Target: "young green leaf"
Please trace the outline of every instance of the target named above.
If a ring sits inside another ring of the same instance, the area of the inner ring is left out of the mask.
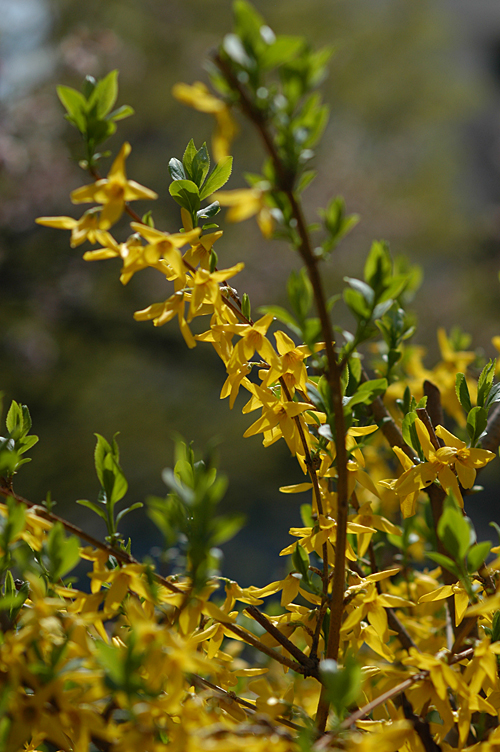
[[[88,101],[87,110],[89,111],[95,108],[95,114],[97,119],[104,119],[112,109],[116,101],[118,94],[118,70],[114,70],[102,79],[98,81]]]
[[[469,411],[466,428],[469,435],[472,447],[474,447],[487,427],[487,412],[484,407],[476,406]]]
[[[455,388],[458,400],[466,412],[468,413],[472,410],[472,406],[468,387],[464,373],[456,373],[456,381]]]
[[[197,185],[192,180],[176,180],[169,185],[169,193],[180,206],[184,208],[192,214],[196,214],[200,205],[200,197]]]
[[[221,159],[214,168],[212,172],[208,177],[203,187],[200,192],[200,200],[203,200],[224,186],[229,179],[232,171],[232,166],[233,158],[230,156],[226,156]]]
[[[194,157],[191,166],[191,178],[200,190],[210,167],[210,160],[206,144],[204,143]]]
[[[476,572],[484,563],[490,552],[492,544],[490,541],[485,541],[472,546],[467,553],[467,566],[469,573]]]
[[[56,90],[59,98],[61,102],[67,111],[66,117],[82,134],[86,134],[86,122],[87,102],[84,96],[79,92],[73,88],[65,86],[58,86]]]
[[[171,158],[168,164],[168,168],[170,176],[173,180],[185,180],[186,178],[184,167],[181,161],[175,158]]]

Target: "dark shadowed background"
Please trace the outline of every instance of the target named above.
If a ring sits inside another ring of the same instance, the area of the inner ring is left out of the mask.
[[[259,437],[241,438],[253,416],[241,416],[242,397],[232,412],[218,397],[225,376],[223,366],[207,344],[189,352],[174,322],[160,329],[133,321],[132,312],[167,296],[157,272],[141,272],[124,288],[119,282],[119,262],[85,263],[81,257],[87,246],[69,249],[69,233],[34,225],[39,215],[82,214],[68,199],[69,191],[89,181],[75,162],[83,156],[77,134],[66,124],[54,89],[57,83],[79,87],[86,73],[99,77],[116,68],[120,70],[119,104],[132,104],[137,115],[123,122],[109,144],[115,155],[124,139],[132,143],[127,175],[161,194],[153,207],[156,226],[174,233],[180,224],[177,208],[168,195],[168,160],[181,156],[188,140],[210,141],[212,120],[177,103],[170,94],[174,82],[204,80],[203,57],[231,29],[231,2],[219,0],[0,0],[0,382],[7,406],[12,398],[29,405],[40,442],[16,482],[18,492],[37,502],[50,490],[58,503],[57,511],[102,537],[101,523],[74,500],[95,497],[98,487],[93,468],[94,430],[109,438],[119,430],[123,467],[130,484],[128,502],[143,500],[150,494],[165,494],[160,471],[172,462],[172,435],[177,431],[201,449],[214,435],[220,437],[220,465],[231,481],[223,506],[248,514],[248,527],[225,547],[225,573],[244,584],[262,584],[281,574],[283,563],[275,553],[289,542],[288,527],[299,522],[298,507],[305,498],[279,494],[279,485],[301,481],[301,474],[282,441],[263,452]],[[421,0],[417,3],[387,0],[277,0],[254,3],[278,33],[305,34],[315,47],[333,43],[336,49],[323,90],[332,108],[329,124],[314,161],[319,177],[304,196],[309,218],[335,194],[344,194],[349,211],[359,213],[363,220],[326,269],[330,294],[339,290],[343,275],[359,273],[372,238],[388,239],[394,252],[424,267],[425,280],[413,303],[421,324],[417,340],[427,345],[429,366],[437,355],[435,328],[459,324],[489,356],[494,355],[490,337],[499,334],[500,202],[500,6],[496,0]],[[298,262],[284,244],[264,242],[251,219],[243,226],[227,226],[217,249],[222,267],[244,259],[246,266],[236,285],[249,293],[254,308],[266,303],[284,304],[286,277]],[[244,171],[258,171],[263,153],[255,136],[245,124],[234,147],[235,169],[228,188],[242,187]],[[160,540],[141,510],[128,518],[136,556],[145,555]]]

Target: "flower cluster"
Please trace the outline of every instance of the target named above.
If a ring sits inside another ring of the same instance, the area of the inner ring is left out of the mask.
[[[491,542],[479,542],[463,508],[481,470],[493,459],[500,440],[493,406],[500,402],[500,386],[494,383],[495,363],[484,364],[439,332],[442,360],[431,370],[425,369],[419,349],[405,344],[415,330],[403,306],[409,276],[397,272],[386,244],[373,243],[361,279],[347,278],[343,298],[356,323],[352,331],[334,335],[330,313],[336,297],[327,302],[318,268],[357,221],[337,197],[321,212],[326,238],[314,250],[299,198],[312,175],[302,171],[327,115],[313,87],[322,78],[326,53],[313,53],[301,39],[275,36],[248,2],[237,0],[237,33],[227,36],[214,59],[217,97],[204,84],[178,85],[173,92],[180,100],[216,117],[214,148],[217,163],[211,172],[207,147],[189,143],[182,159],[170,159],[170,194],[180,207],[182,229],[172,232],[156,228],[150,212],[141,218],[130,206],[131,201],[155,199],[157,194],[126,177],[125,164],[131,145],[124,143],[105,178],[98,175],[94,113],[110,125],[116,75],[92,86],[86,97],[64,87],[59,93],[70,119],[83,134],[89,155],[85,165],[95,181],[71,192],[72,202],[96,204],[80,217],[42,217],[38,223],[71,231],[72,248],[86,241],[98,246],[84,253],[85,261],[120,259],[122,285],[143,269],[154,268],[166,285],[165,299],[135,313],[135,320],[161,326],[176,318],[187,347],[209,342],[227,370],[220,395],[232,409],[241,392],[247,393],[243,413],[259,412],[243,435],[261,437],[265,448],[283,439],[304,477],[279,490],[309,495],[301,509],[302,525],[289,530],[294,541],[280,552],[291,559],[285,576],[258,589],[222,578],[215,567],[217,546],[236,533],[239,519],[214,515],[225,488],[210,459],[196,460],[191,448],[179,443],[175,468],[163,473],[170,494],[149,501],[149,515],[161,531],[171,560],[178,545],[185,556],[167,578],[134,559],[117,526],[124,515],[141,504],[114,513],[127,488],[116,442],[98,436],[95,459],[101,490],[97,502],[79,501],[106,521],[108,536],[103,544],[53,514],[49,500],[37,507],[14,493],[12,480],[34,442],[28,409],[14,403],[7,416],[7,435],[0,443],[0,570],[3,576],[0,603],[0,739],[5,749],[131,752],[235,750],[320,751],[325,749],[489,752],[497,746],[500,705],[500,559],[490,560]],[[287,238],[305,265],[289,278],[288,291],[292,311],[270,305],[254,320],[249,299],[231,286],[243,263],[220,269],[215,245],[223,233],[212,221],[223,204],[231,222],[255,216],[264,237]],[[228,148],[236,132],[231,105],[238,107],[257,128],[271,157],[247,189],[221,192],[232,171]],[[375,347],[382,357],[370,379],[362,361],[375,332],[383,337]],[[91,566],[89,591],[65,579],[81,560]],[[129,237],[120,240],[118,223],[126,212],[131,220]],[[204,315],[210,321],[204,332],[193,334],[192,321]]]

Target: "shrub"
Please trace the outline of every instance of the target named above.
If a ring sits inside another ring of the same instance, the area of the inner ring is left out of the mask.
[[[240,586],[218,574],[218,546],[240,530],[240,516],[216,514],[226,486],[209,451],[201,458],[182,439],[177,442],[175,468],[163,471],[168,496],[147,500],[147,512],[161,532],[173,568],[167,577],[135,559],[119,528],[122,518],[143,504],[117,510],[128,489],[116,443],[98,435],[94,461],[101,488],[98,499],[78,501],[104,520],[108,533],[103,543],[54,514],[50,495],[38,506],[15,493],[13,480],[34,444],[28,407],[13,402],[7,414],[5,437],[0,440],[0,538],[2,585],[0,604],[0,738],[4,750],[193,750],[321,750],[333,748],[398,750],[493,749],[498,742],[500,621],[497,587],[500,559],[489,560],[500,548],[478,541],[463,502],[474,492],[477,473],[493,459],[499,444],[500,386],[494,382],[495,362],[482,363],[464,348],[462,335],[439,332],[442,360],[429,372],[422,366],[419,349],[409,343],[416,329],[407,307],[419,273],[392,256],[383,240],[372,243],[361,279],[346,276],[344,293],[328,298],[320,271],[358,220],[337,196],[318,212],[322,223],[307,224],[300,197],[315,176],[307,167],[328,116],[318,91],[331,50],[314,51],[302,38],[276,36],[247,1],[235,1],[235,32],[226,36],[209,64],[214,94],[202,83],[175,86],[176,98],[215,117],[212,170],[208,148],[189,142],[182,158],[170,159],[170,195],[180,207],[181,229],[173,234],[157,228],[151,211],[140,217],[130,202],[156,199],[156,193],[125,176],[130,144],[124,143],[105,178],[98,173],[103,155],[95,150],[133,110],[126,105],[113,110],[118,94],[116,70],[97,82],[88,76],[81,92],[62,86],[57,90],[68,120],[81,132],[86,153],[81,165],[94,181],[72,192],[72,202],[96,204],[80,217],[42,217],[38,223],[70,230],[72,248],[89,241],[99,248],[85,252],[84,260],[122,259],[121,283],[148,266],[156,269],[169,284],[169,297],[135,313],[135,319],[161,326],[176,318],[188,348],[210,342],[227,369],[221,393],[232,408],[240,390],[250,395],[243,412],[261,411],[244,436],[262,434],[264,448],[283,438],[304,474],[305,482],[280,488],[283,493],[309,493],[310,501],[301,506],[302,526],[289,531],[296,540],[280,553],[289,557],[288,575],[261,588]],[[231,286],[243,263],[224,268],[214,247],[223,234],[214,220],[225,205],[227,222],[240,222],[254,215],[265,238],[286,240],[304,265],[288,279],[289,309],[269,304],[253,315],[249,298]],[[230,145],[238,130],[232,112],[239,111],[259,132],[266,155],[260,174],[248,175],[248,188],[222,192],[231,172]],[[91,563],[90,592],[68,576],[81,559]],[[332,311],[342,301],[352,316],[351,332],[333,323]],[[109,231],[128,213],[133,234],[121,242]],[[191,321],[209,315],[207,331],[193,335]],[[264,600],[278,594],[281,600],[264,612]]]

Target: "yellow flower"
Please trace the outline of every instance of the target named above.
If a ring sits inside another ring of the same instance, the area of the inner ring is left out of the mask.
[[[219,309],[215,308],[212,314],[210,325],[210,329],[200,334],[196,335],[195,339],[205,342],[210,342],[224,363],[228,362],[233,351],[232,339],[234,335],[232,331],[226,330],[227,325],[235,326],[238,322],[237,317],[227,305]]]
[[[185,268],[179,249],[188,244],[197,241],[201,232],[201,228],[195,228],[188,232],[172,234],[160,231],[145,224],[132,222],[130,227],[141,235],[148,243],[144,250],[144,257],[143,262],[145,266],[153,266],[158,263],[161,259],[167,263],[171,268],[175,277],[182,281],[185,279]]]
[[[386,481],[381,483],[390,486],[403,501],[402,508],[404,516],[411,516],[415,511],[416,500],[421,489],[426,488],[437,479],[447,493],[452,493],[463,508],[463,501],[456,475],[453,470],[457,473],[458,479],[464,488],[471,488],[474,484],[477,468],[483,467],[494,458],[494,453],[482,449],[468,448],[465,443],[456,437],[441,426],[436,427],[436,435],[444,441],[447,445],[436,450],[432,444],[427,429],[422,421],[417,418],[415,422],[415,426],[422,449],[427,462],[415,465],[399,450],[393,448],[406,471],[395,481]]]
[[[94,207],[84,213],[79,220],[67,216],[53,217],[40,217],[35,220],[38,224],[54,228],[71,230],[71,236],[70,245],[73,249],[87,240],[92,243],[97,243],[98,231],[105,229],[100,216],[98,208]]]
[[[262,233],[265,238],[269,238],[273,235],[274,221],[270,209],[265,200],[266,194],[266,189],[255,187],[253,188],[229,191],[219,191],[212,196],[213,201],[219,201],[221,206],[227,206],[231,207],[226,216],[227,222],[239,222],[256,215],[258,225]],[[270,187],[266,183],[266,188]]]
[[[185,307],[185,291],[179,290],[169,297],[165,302],[153,304],[144,309],[134,313],[134,319],[140,321],[153,320],[154,326],[161,326],[165,324],[177,315],[178,317],[180,330],[188,347],[193,349],[196,345],[196,342],[185,319],[184,313]]]
[[[281,331],[274,332],[279,357],[274,364],[264,376],[263,382],[266,386],[274,384],[281,376],[288,374],[292,377],[287,380],[287,386],[293,388],[297,387],[306,394],[307,372],[304,362],[305,358],[311,354],[308,346],[296,346],[292,339],[288,335]]]
[[[449,597],[454,596],[455,612],[455,626],[458,626],[462,621],[469,604],[469,597],[462,584],[458,582],[452,585],[445,585],[440,587],[435,590],[421,596],[418,604],[438,601]]]
[[[312,409],[309,403],[282,401],[275,396],[273,392],[248,382],[246,386],[253,394],[252,398],[242,411],[245,413],[262,406],[262,416],[248,428],[243,435],[245,438],[260,433],[268,434],[272,432],[270,444],[283,436],[289,448],[293,455],[305,453],[298,430],[295,419],[306,410]],[[306,436],[309,432],[303,431]]]
[[[92,184],[77,189],[71,193],[71,199],[73,203],[84,203],[95,202],[103,205],[100,220],[102,229],[107,229],[117,222],[123,213],[126,202],[143,199],[156,199],[158,194],[134,181],[128,181],[125,172],[125,159],[130,154],[131,148],[129,143],[125,141],[113,163],[107,177],[99,180]]]
[[[174,86],[172,92],[173,96],[183,103],[199,111],[214,115],[216,122],[216,128],[212,141],[212,151],[217,162],[224,157],[230,155],[230,146],[238,132],[238,126],[231,114],[230,109],[223,101],[212,95],[207,87],[202,82],[196,82],[191,86],[180,82]]]
[[[200,268],[196,270],[191,282],[192,286],[191,299],[188,321],[192,320],[204,303],[208,302],[216,308],[220,308],[222,304],[221,291],[220,284],[226,280],[234,276],[244,268],[244,264],[241,262],[231,267],[210,273],[207,269]]]
[[[230,331],[239,335],[241,338],[235,347],[232,355],[228,364],[228,371],[236,370],[251,359],[255,352],[258,352],[270,366],[276,365],[276,354],[270,342],[265,336],[269,327],[273,320],[272,314],[266,314],[253,324],[238,324],[231,326],[225,327],[226,331]]]
[[[397,608],[413,606],[412,602],[398,596],[384,593],[379,593],[374,582],[364,580],[363,583],[363,591],[352,600],[353,609],[342,624],[342,632],[345,636],[358,624],[367,617],[368,622],[372,625],[383,642],[388,642],[389,636],[388,624],[386,608]]]

